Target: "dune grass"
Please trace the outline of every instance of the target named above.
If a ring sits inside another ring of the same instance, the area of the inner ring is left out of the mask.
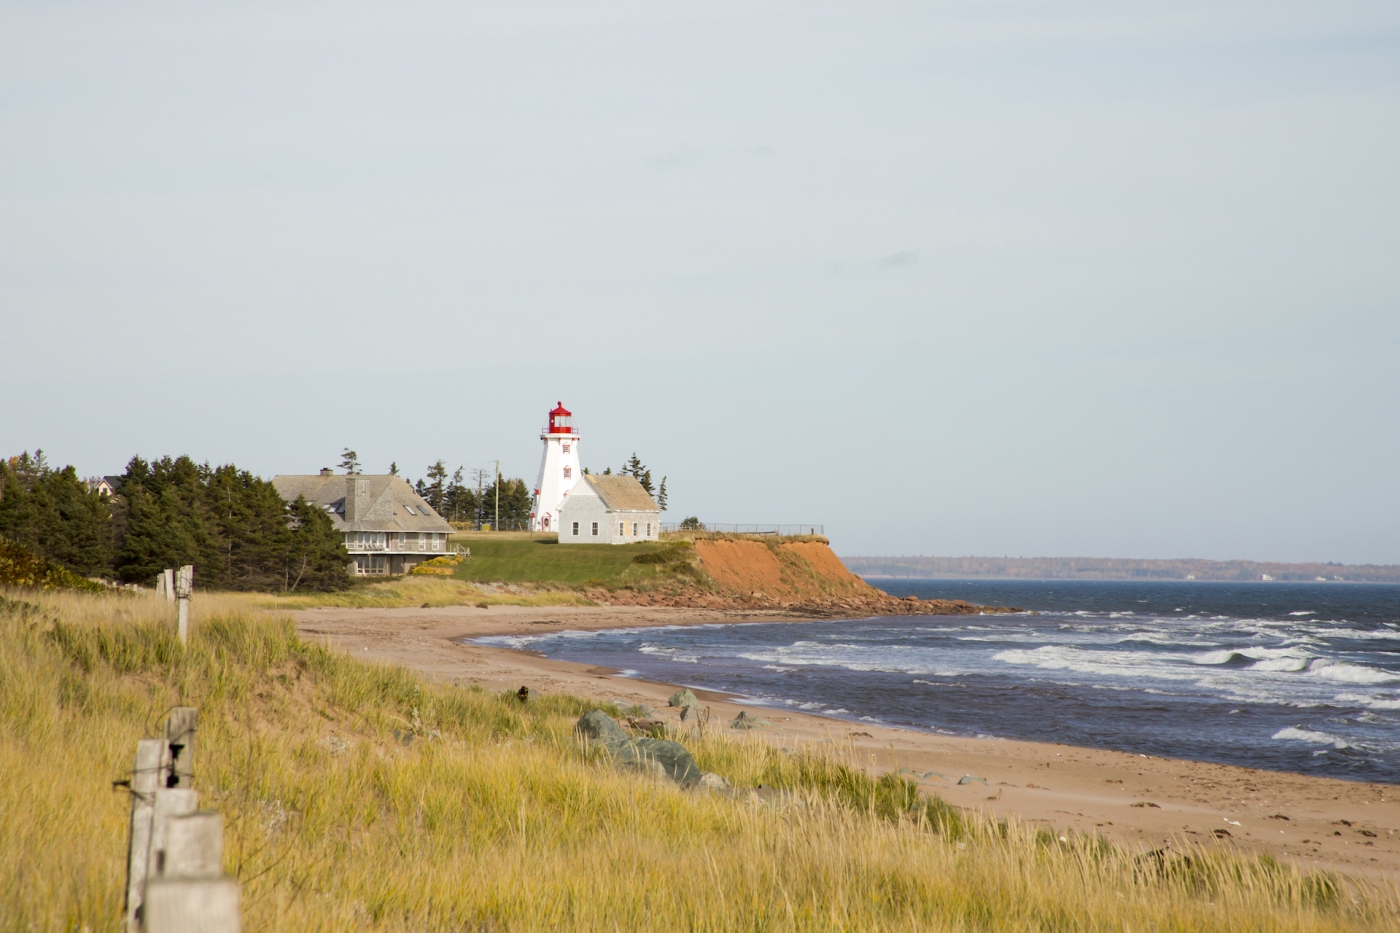
[[[349,589],[327,593],[247,594],[246,605],[273,610],[289,610],[325,607],[384,608],[432,607],[462,605],[515,605],[528,606],[593,605],[586,597],[565,586],[532,586],[527,589],[505,590],[493,587],[488,591],[448,576],[409,575],[380,581],[356,581]]]
[[[756,794],[691,792],[615,771],[603,757],[581,751],[571,733],[574,718],[595,704],[569,697],[515,698],[421,679],[403,669],[369,664],[301,640],[288,620],[248,609],[247,601],[208,595],[196,601],[190,645],[182,648],[172,635],[169,606],[150,597],[7,592],[0,613],[0,929],[117,931],[123,880],[128,799],[109,784],[127,773],[137,738],[155,734],[166,708],[184,703],[201,711],[195,780],[203,804],[225,813],[225,868],[242,882],[245,931],[715,930],[1193,930],[1266,931],[1391,930],[1400,917],[1396,892],[1211,847],[1148,858],[1085,836],[1056,837],[947,808],[893,775],[874,780],[838,751],[781,752],[757,739],[686,738],[701,766]]]

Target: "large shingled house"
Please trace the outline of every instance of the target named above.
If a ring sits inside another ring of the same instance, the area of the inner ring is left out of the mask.
[[[629,475],[607,475],[585,474],[565,496],[559,510],[559,543],[598,543],[623,544],[644,541],[657,541],[660,533],[660,510],[658,505],[635,478]]]
[[[403,478],[395,475],[337,475],[327,468],[316,475],[280,475],[273,478],[274,487],[285,500],[292,503],[300,494],[310,503],[324,509],[344,538],[345,545],[354,560],[349,571],[354,575],[386,575],[407,573],[419,562],[446,553],[453,528],[424,501]]]

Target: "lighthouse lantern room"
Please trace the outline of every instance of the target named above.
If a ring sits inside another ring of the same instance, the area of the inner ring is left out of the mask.
[[[574,485],[578,482],[581,473],[578,445],[580,437],[572,425],[572,414],[559,402],[556,408],[549,412],[547,425],[540,435],[543,445],[541,465],[535,488],[530,520],[531,530],[545,532],[558,531],[558,519],[560,507]]]

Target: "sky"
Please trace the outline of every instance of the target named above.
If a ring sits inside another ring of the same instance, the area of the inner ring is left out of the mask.
[[[181,454],[271,475],[314,472],[353,447],[369,472],[491,466],[534,483],[545,413],[560,399],[575,413],[585,465],[616,468],[633,452],[668,482],[671,521],[822,524],[839,554],[1182,557],[1400,564],[1400,5],[1390,2],[742,2],[70,3],[0,3],[0,454],[37,449],[87,475],[121,472],[129,458]]]

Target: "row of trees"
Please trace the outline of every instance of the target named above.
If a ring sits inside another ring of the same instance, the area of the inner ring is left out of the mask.
[[[119,495],[111,499],[85,483],[71,466],[53,469],[38,450],[8,459],[0,468],[0,534],[42,556],[82,575],[148,584],[162,569],[193,563],[199,587],[238,590],[332,590],[349,585],[346,567],[349,557],[329,516],[301,499],[286,504],[271,483],[231,464],[215,467],[183,457],[147,461],[133,457],[119,483]]]

